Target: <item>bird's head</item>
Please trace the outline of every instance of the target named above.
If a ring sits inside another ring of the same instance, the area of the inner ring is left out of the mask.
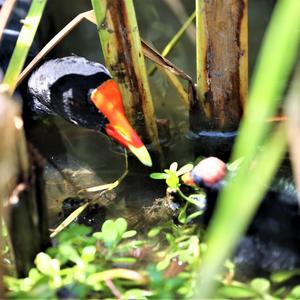
[[[123,105],[122,96],[117,84],[113,79],[107,80],[92,92],[91,96],[91,100],[98,110],[107,118],[108,122],[105,126],[105,130],[108,136],[109,136],[125,147],[129,149],[144,165],[148,166],[152,166],[152,161],[150,156],[146,148],[126,118]]]

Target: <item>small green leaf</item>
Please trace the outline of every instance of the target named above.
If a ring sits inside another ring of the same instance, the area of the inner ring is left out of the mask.
[[[104,242],[107,247],[111,247],[113,244],[117,242],[119,233],[118,230],[119,229],[115,226],[115,222],[112,220],[108,220],[104,222],[102,226],[102,238]]]
[[[58,247],[59,258],[62,259],[62,258],[70,261],[75,262],[79,260],[80,258],[78,253],[76,249],[70,245],[68,244],[63,244]]]
[[[149,237],[151,238],[156,236],[160,233],[161,229],[160,227],[155,227],[151,229],[148,233],[148,237]]]
[[[162,179],[164,180],[168,178],[169,176],[168,174],[164,173],[151,173],[150,176],[152,179],[160,180]]]
[[[131,264],[136,263],[137,259],[133,257],[117,257],[119,258],[114,258],[113,257],[112,262],[120,264]]]
[[[176,172],[178,167],[178,163],[177,162],[173,162],[170,166],[169,169],[174,172]]]
[[[123,233],[122,237],[123,239],[128,238],[130,238],[136,235],[138,233],[134,230],[129,230],[131,231],[125,231],[127,232]]]
[[[289,294],[286,299],[292,298],[293,299],[300,299],[300,285],[298,285],[294,287]]]
[[[168,267],[170,263],[170,259],[171,258],[167,257],[161,261],[156,265],[156,269],[159,271],[165,270]]]
[[[234,286],[230,285],[228,286],[224,286],[219,289],[218,290],[218,294],[221,298],[222,297],[237,299],[242,299],[253,298],[258,295],[254,292],[254,291],[247,287],[241,286]]]
[[[178,176],[174,173],[172,174],[170,174],[169,178],[166,179],[166,181],[167,185],[171,188],[177,188],[179,184],[179,180]]]
[[[38,253],[36,257],[35,262],[36,265],[38,270],[42,273],[46,275],[51,275],[52,267],[52,261],[51,257],[48,254],[41,252],[39,253]]]
[[[262,278],[256,278],[252,280],[250,284],[253,289],[258,292],[262,294],[267,294],[270,289],[271,285],[269,281],[269,280]]]
[[[123,233],[127,230],[127,221],[123,218],[119,218],[115,220],[115,225],[118,231],[120,237],[122,237]]]
[[[92,236],[99,240],[102,240],[103,239],[103,235],[102,232],[95,232]]]
[[[94,246],[87,246],[82,249],[81,258],[84,262],[88,263],[93,261],[95,258],[96,251],[96,247]]]
[[[189,222],[198,217],[202,215],[204,211],[198,211],[196,212],[195,212],[187,216],[186,221],[187,222]]]
[[[295,276],[299,276],[300,274],[300,269],[296,269],[294,270],[290,270],[274,272],[271,276],[271,281],[275,283],[281,283],[290,279]]]
[[[176,172],[177,176],[180,176],[191,171],[193,168],[193,164],[189,163],[190,164],[187,164],[182,167]]]

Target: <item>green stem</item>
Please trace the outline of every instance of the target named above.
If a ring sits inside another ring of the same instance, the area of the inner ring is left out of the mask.
[[[26,17],[22,22],[23,26],[21,30],[7,70],[4,77],[3,82],[1,86],[1,91],[7,91],[11,96],[15,90],[18,77],[23,67],[30,48],[32,44],[35,35],[41,19],[47,0],[33,0],[28,13]]]
[[[161,54],[164,58],[165,57],[169,54],[179,41],[187,29],[193,21],[195,18],[196,14],[195,10],[182,26],[179,30],[168,43],[163,50]],[[152,66],[148,72],[148,74],[149,76],[153,74],[155,71],[157,66],[153,65]]]

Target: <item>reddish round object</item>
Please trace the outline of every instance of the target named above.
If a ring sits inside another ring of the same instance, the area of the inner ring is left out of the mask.
[[[195,182],[196,183],[201,180],[206,184],[209,185],[213,185],[217,183],[223,179],[225,177],[226,173],[226,164],[221,160],[216,157],[208,157],[199,162],[196,167],[192,170],[192,177]]]

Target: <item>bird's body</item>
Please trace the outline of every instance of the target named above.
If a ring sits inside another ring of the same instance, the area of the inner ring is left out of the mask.
[[[95,106],[90,99],[91,93],[95,89],[105,81],[111,78],[110,74],[104,66],[98,63],[89,61],[82,57],[73,56],[60,58],[47,61],[35,72],[31,76],[28,82],[28,104],[32,110],[38,114],[42,114],[59,115],[68,121],[81,126],[98,131],[102,131],[107,120],[99,111]]]

